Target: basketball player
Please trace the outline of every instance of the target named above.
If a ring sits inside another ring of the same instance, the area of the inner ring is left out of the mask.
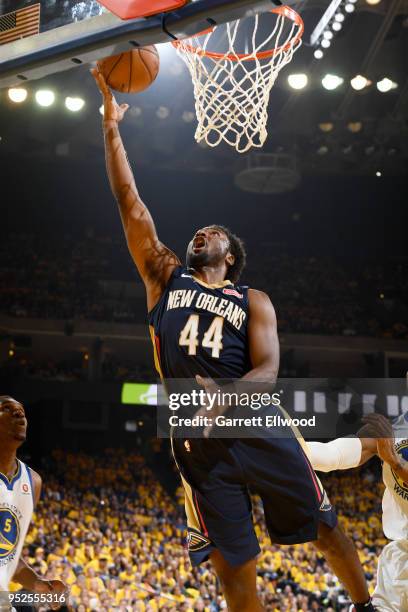
[[[275,381],[279,363],[279,349],[274,308],[266,294],[236,284],[245,262],[245,252],[241,241],[226,228],[214,225],[197,230],[187,248],[187,266],[183,266],[176,255],[160,242],[152,219],[137,190],[118,127],[129,105],[117,104],[101,73],[95,68],[93,73],[104,99],[104,131],[107,171],[113,193],[117,200],[129,249],[146,288],[150,328],[155,349],[155,363],[161,375],[167,379],[198,377],[200,383],[207,387],[209,378],[239,379],[252,382]],[[263,609],[256,592],[256,557],[260,551],[252,521],[249,486],[262,497],[267,525],[272,540],[277,543],[290,544],[313,541],[326,558],[349,592],[357,612],[373,610],[362,568],[353,545],[337,524],[336,516],[298,441],[294,438],[282,439],[210,439],[173,439],[173,452],[185,488],[189,551],[192,563],[197,564],[210,558],[222,585],[230,612],[257,612]]]
[[[341,438],[329,443],[312,442],[307,444],[314,469],[327,472],[339,469],[349,469],[363,464],[376,454],[383,462],[383,480],[386,487],[383,498],[383,526],[384,534],[391,542],[385,546],[378,560],[377,583],[373,598],[374,605],[380,612],[408,612],[408,413],[404,413],[391,424],[384,416],[377,414],[367,415],[364,420],[367,426],[361,431],[373,437],[355,438]]]
[[[41,479],[39,475],[16,457],[17,450],[25,442],[27,423],[23,406],[16,400],[8,396],[0,396],[0,591],[8,591],[10,580],[20,583],[26,591],[44,594],[60,594],[66,592],[66,586],[59,580],[44,580],[32,570],[20,556],[34,508],[40,498],[41,488]],[[7,595],[2,594],[0,605],[2,611],[11,609]],[[56,610],[61,606],[56,603],[48,606]]]

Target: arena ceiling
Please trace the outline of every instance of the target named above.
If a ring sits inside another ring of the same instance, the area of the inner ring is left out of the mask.
[[[185,66],[170,45],[160,45],[161,71],[154,85],[141,95],[119,97],[131,105],[123,130],[129,154],[143,163],[176,170],[214,173],[227,172],[235,174],[254,164],[288,164],[297,175],[330,174],[374,175],[378,172],[400,176],[406,173],[408,155],[408,0],[381,0],[377,5],[370,5],[364,0],[358,0],[355,11],[348,16],[322,59],[314,59],[314,49],[307,44],[312,31],[328,3],[320,0],[306,0],[298,4],[306,25],[305,43],[281,75],[272,91],[269,105],[268,138],[262,152],[275,155],[264,159],[248,154],[240,156],[226,145],[210,150],[194,142],[194,102],[190,77]],[[15,153],[31,156],[68,156],[91,161],[101,149],[100,116],[98,111],[101,100],[86,66],[28,84],[29,98],[23,105],[12,104],[7,97],[7,91],[0,91],[0,150],[3,155]],[[55,105],[49,109],[39,108],[29,94],[41,87],[53,88],[57,97]],[[87,102],[80,113],[70,113],[63,107],[63,99],[69,95],[81,96]],[[287,82],[287,75],[300,72],[308,75],[308,86],[299,92],[291,89]],[[327,91],[322,87],[321,78],[328,73],[340,76],[345,81],[335,91]],[[349,80],[358,74],[366,76],[373,84],[360,91],[353,90]],[[43,12],[48,24],[55,24],[55,0],[45,0]],[[1,13],[33,3],[28,1],[0,0]],[[375,84],[385,77],[390,79],[398,86],[386,93],[379,92]],[[67,12],[81,5],[92,9],[96,2],[80,3],[71,1],[58,4]]]

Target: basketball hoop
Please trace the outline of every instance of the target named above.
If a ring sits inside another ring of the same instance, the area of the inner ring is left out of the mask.
[[[271,89],[281,69],[291,61],[294,53],[300,47],[304,26],[302,18],[292,9],[283,5],[272,10],[267,14],[274,18],[275,23],[266,37],[260,40],[259,14],[253,17],[252,31],[247,39],[248,50],[244,53],[237,53],[235,48],[248,27],[249,17],[228,23],[223,27],[225,40],[216,37],[217,26],[186,39],[173,41],[178,53],[188,66],[193,81],[196,113],[198,123],[195,135],[196,142],[204,141],[213,148],[224,141],[241,153],[248,151],[252,147],[262,147],[267,137],[266,125],[268,117],[267,108]],[[227,49],[223,52],[215,52],[208,49],[211,42],[226,45]],[[268,45],[274,45],[268,50]]]

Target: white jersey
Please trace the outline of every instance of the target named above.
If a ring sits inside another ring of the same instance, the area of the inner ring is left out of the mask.
[[[408,482],[405,482],[395,474],[389,465],[385,463],[383,465],[383,478],[386,488],[383,499],[383,528],[385,536],[391,540],[408,540]],[[398,418],[393,424],[393,428],[395,439],[395,449],[399,455],[408,461],[408,412]]]
[[[7,591],[11,580],[16,570],[34,508],[34,493],[30,468],[17,459],[18,466],[15,474],[10,482],[6,476],[0,473],[0,591]]]

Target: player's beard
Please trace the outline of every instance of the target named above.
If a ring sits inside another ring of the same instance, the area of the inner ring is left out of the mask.
[[[206,249],[203,250],[203,251],[196,253],[189,251],[186,256],[186,261],[187,267],[195,269],[199,269],[205,266],[214,265],[215,262]]]

